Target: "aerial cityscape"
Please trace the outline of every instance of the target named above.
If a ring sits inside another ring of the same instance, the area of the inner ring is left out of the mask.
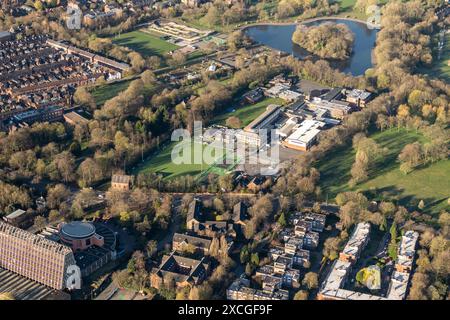
[[[0,300],[134,300],[231,301],[318,300],[319,304],[331,300],[450,300],[450,5],[448,0],[9,0],[0,0]],[[189,314],[188,304],[178,314]]]

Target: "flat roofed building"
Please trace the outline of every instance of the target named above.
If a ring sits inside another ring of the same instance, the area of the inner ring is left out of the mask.
[[[341,286],[343,286],[346,280],[351,269],[351,263],[346,261],[336,260],[333,265],[331,271],[326,279],[322,284],[322,287],[318,296],[319,300],[332,299],[336,296],[337,292]]]
[[[412,268],[412,264],[414,259],[416,245],[418,240],[419,234],[414,231],[407,231],[402,237],[399,247],[398,252],[398,256],[396,265],[396,269],[401,272],[411,272]]]
[[[409,279],[410,275],[409,273],[400,272],[398,271],[394,271],[390,282],[388,291],[387,296],[388,299],[393,300],[402,300],[406,298],[406,293]]]
[[[16,210],[10,214],[4,217],[3,218],[4,221],[16,227],[21,227],[22,224],[28,219],[29,215],[27,215],[26,211],[21,209],[18,209]]]
[[[355,229],[351,237],[347,243],[344,249],[340,254],[339,258],[340,260],[354,263],[359,257],[361,252],[369,240],[370,224],[365,222],[362,222],[357,224]]]
[[[309,150],[311,146],[316,142],[317,136],[321,131],[320,129],[326,124],[320,121],[314,120],[308,120],[303,121],[297,129],[283,141],[283,145],[289,148],[298,150],[305,151]]]
[[[311,230],[314,231],[318,232],[322,232],[325,226],[326,219],[326,215],[309,212],[299,212],[298,214],[297,212],[293,218],[293,222],[296,226],[300,221],[309,222],[311,223]]]
[[[290,89],[290,86],[286,84],[281,83],[277,83],[270,88],[265,90],[265,94],[270,97],[275,97],[273,98],[279,97],[279,96],[282,92]]]
[[[255,132],[260,129],[268,129],[269,127],[277,118],[281,112],[280,106],[272,104],[267,107],[265,111],[244,128],[244,131],[249,132]]]
[[[89,121],[88,119],[83,116],[80,112],[75,111],[71,111],[69,112],[64,114],[63,116],[65,121],[70,124],[73,125],[84,125],[88,123]]]
[[[75,259],[72,251],[69,247],[44,238],[2,222],[0,222],[0,267],[11,271],[50,287],[59,290],[65,289],[67,284],[67,279],[69,275],[66,271],[70,265],[76,265]]]
[[[308,107],[314,111],[318,109],[323,109],[329,111],[331,117],[335,118],[340,119],[344,118],[345,115],[349,114],[352,108],[350,106],[348,102],[341,101],[335,100],[328,101],[320,98],[314,98],[313,100],[309,101],[308,106]]]
[[[296,101],[302,97],[302,94],[298,92],[291,90],[284,90],[277,96],[280,98],[288,102],[292,102]]]
[[[74,221],[67,223],[62,223],[59,227],[59,234],[61,241],[65,244],[69,246],[75,251],[82,251],[87,249],[94,245],[99,247],[103,247],[104,243],[104,238],[100,235],[96,233],[96,229],[94,225],[89,222]]]
[[[323,98],[323,100],[329,101],[336,100],[341,98],[343,93],[343,88],[341,88],[337,87],[339,88],[334,88],[330,90],[322,96]]]
[[[385,298],[380,296],[363,293],[355,291],[348,290],[342,289],[338,289],[334,298],[337,300],[354,300],[375,301],[379,301],[388,300]]]
[[[239,278],[233,282],[227,290],[227,300],[289,300],[289,293],[287,290],[277,289],[270,291],[255,289],[249,287],[250,283],[248,279]]]
[[[245,145],[249,145],[257,147],[259,147],[263,144],[263,140],[264,140],[260,134],[256,132],[250,132],[242,130],[237,130],[235,135],[237,142]]]
[[[285,138],[292,133],[292,130],[296,130],[295,129],[298,124],[297,119],[297,117],[291,117],[286,121],[282,127],[277,129],[277,133],[280,137]]]
[[[358,107],[364,107],[370,101],[372,97],[372,93],[364,90],[356,89],[352,89],[351,91],[346,94],[346,101]]]

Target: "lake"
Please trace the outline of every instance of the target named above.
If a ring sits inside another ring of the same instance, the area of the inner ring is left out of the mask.
[[[365,23],[355,21],[340,19],[326,19],[305,23],[308,26],[321,24],[327,22],[341,23],[347,25],[354,34],[355,38],[352,57],[344,61],[330,61],[331,65],[346,73],[350,73],[355,76],[362,75],[368,68],[372,67],[372,50],[375,45],[377,29],[369,29]],[[263,44],[275,49],[291,54],[299,58],[304,58],[311,55],[309,52],[292,42],[292,35],[296,28],[296,24],[288,25],[265,25],[251,26],[245,29],[245,33],[256,42]]]

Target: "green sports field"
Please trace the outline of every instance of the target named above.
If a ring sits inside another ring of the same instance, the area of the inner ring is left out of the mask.
[[[185,163],[180,163],[185,154],[181,151],[175,155],[175,161],[172,160],[172,151],[178,143],[176,142],[172,142],[163,148],[143,164],[137,168],[135,173],[139,173],[152,172],[160,174],[164,176],[164,179],[171,179],[186,175],[197,176],[202,175],[207,172],[212,172],[218,174],[223,174],[224,172],[222,169],[212,165],[210,161],[206,161],[202,159],[204,161],[195,161],[194,154],[198,154],[198,151],[205,152],[206,145],[198,143],[194,143],[190,145],[191,154],[190,161],[185,161]],[[221,151],[216,152],[218,153],[212,152],[211,155],[212,159],[221,159]],[[188,157],[183,159],[189,159]]]
[[[369,173],[369,180],[352,188],[348,184],[350,177],[350,170],[355,158],[355,153],[351,145],[339,149],[317,164],[321,174],[321,186],[330,199],[340,192],[352,190],[365,191],[373,191],[380,199],[394,200],[403,205],[415,207],[420,200],[424,200],[426,206],[425,211],[437,215],[441,209],[448,208],[447,200],[450,196],[450,180],[445,178],[450,176],[450,160],[442,161],[417,169],[406,175],[399,170],[398,155],[405,145],[417,141],[424,142],[425,138],[418,133],[402,129],[398,132],[395,128],[371,135],[380,146],[388,148],[387,154],[375,166]]]
[[[170,51],[178,49],[179,47],[171,43],[164,40],[159,37],[145,32],[139,31],[133,31],[131,32],[122,34],[112,39],[114,43],[118,45],[127,47],[139,53],[144,57],[156,55],[162,57],[163,57]]]

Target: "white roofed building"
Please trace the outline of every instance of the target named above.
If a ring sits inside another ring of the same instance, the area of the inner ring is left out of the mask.
[[[283,145],[289,148],[302,151],[306,151],[310,149],[311,146],[316,142],[317,136],[320,132],[320,128],[324,127],[325,123],[320,121],[308,119],[303,121],[297,129],[283,141]]]

